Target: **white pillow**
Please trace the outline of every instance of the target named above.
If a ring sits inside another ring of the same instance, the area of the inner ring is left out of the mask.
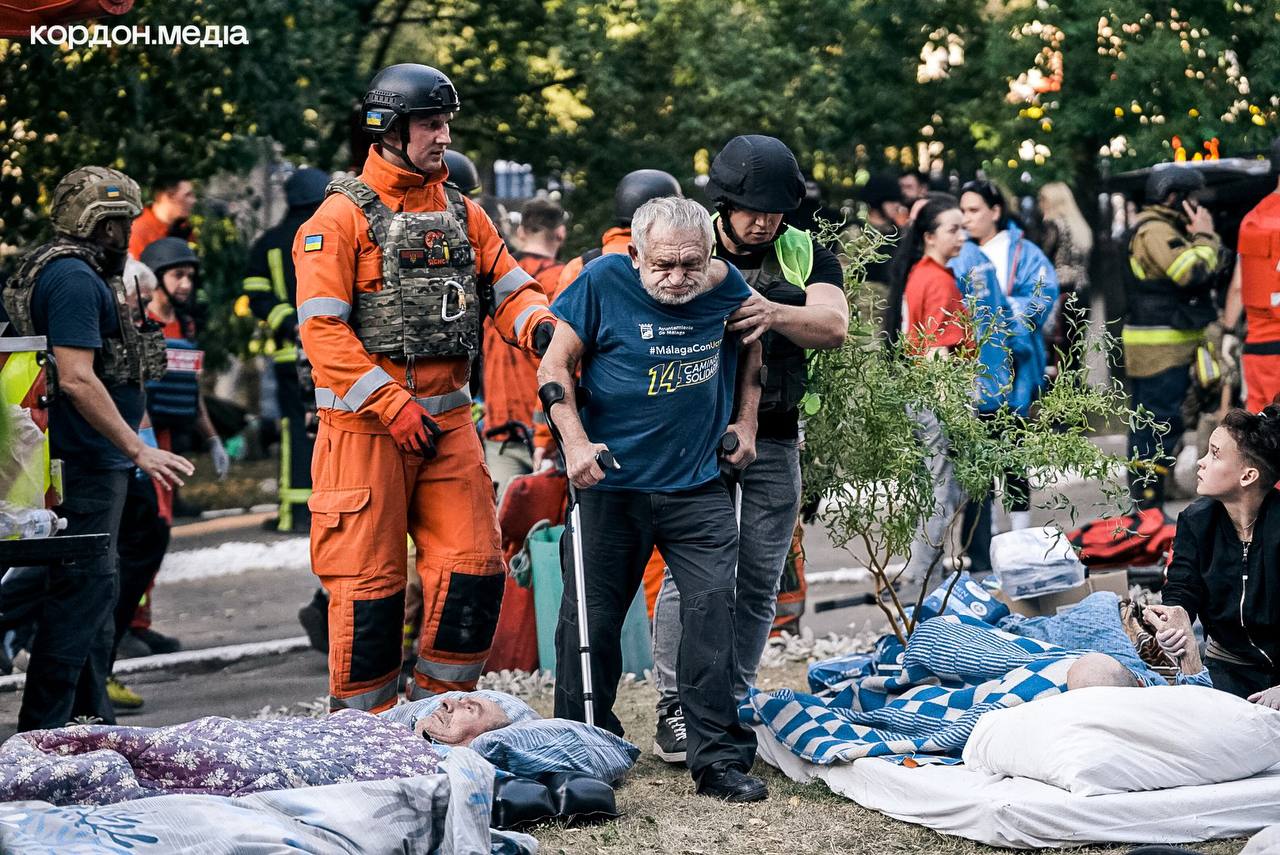
[[[1216,783],[1246,778],[1280,764],[1280,713],[1217,690],[1196,686],[1162,686],[1142,688],[1098,687],[1079,689],[984,714],[979,720],[961,755],[968,768],[982,773],[1034,779],[1084,796]]]

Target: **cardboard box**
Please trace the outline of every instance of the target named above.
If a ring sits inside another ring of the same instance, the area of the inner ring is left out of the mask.
[[[1110,591],[1117,594],[1121,599],[1127,597],[1129,589],[1127,569],[1091,570],[1084,583],[1064,591],[1018,600],[1008,599],[1002,591],[995,594],[996,598],[1007,605],[1013,613],[1029,617],[1050,616],[1062,613],[1069,610],[1089,595],[1099,591]]]

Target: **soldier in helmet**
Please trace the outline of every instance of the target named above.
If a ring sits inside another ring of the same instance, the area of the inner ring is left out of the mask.
[[[310,519],[306,504],[310,496],[311,484],[310,468],[313,442],[306,429],[307,408],[300,386],[296,303],[297,283],[291,248],[300,226],[315,213],[324,198],[330,175],[319,169],[302,166],[287,179],[284,186],[288,209],[282,221],[263,233],[251,247],[243,287],[251,312],[266,328],[264,355],[269,356],[274,368],[277,402],[282,421],[279,446],[278,511],[276,525],[279,531],[309,531]]]
[[[849,317],[841,266],[833,253],[815,242],[811,233],[784,224],[784,215],[797,209],[806,193],[805,182],[794,155],[784,143],[769,136],[747,135],[731,139],[711,163],[707,193],[719,213],[715,219],[715,255],[739,269],[753,289],[752,297],[730,316],[727,330],[740,333],[744,344],[762,341],[764,366],[753,463],[740,473],[741,509],[735,612],[738,673],[734,675],[734,691],[740,700],[752,684],[777,611],[777,597],[800,506],[799,422],[807,375],[805,349],[836,348],[845,341]],[[681,645],[680,594],[668,571],[655,607],[655,673],[660,694],[655,753],[668,762],[684,762],[686,725],[676,679],[676,654]]]
[[[491,481],[471,418],[470,364],[481,343],[481,319],[488,315],[507,344],[542,353],[556,327],[543,293],[509,253],[483,209],[449,183],[444,154],[450,143],[449,123],[460,104],[454,87],[441,71],[419,64],[398,64],[378,72],[364,97],[363,126],[375,139],[359,178],[335,180],[316,214],[300,228],[292,249],[298,278],[298,322],[301,341],[312,366],[320,423],[313,464],[311,565],[331,597],[328,609],[330,708],[380,711],[396,704],[406,580],[405,530],[417,546],[417,569],[424,587],[424,627],[409,693],[414,698],[454,689],[471,690],[481,674],[498,617],[505,578]]]
[[[65,561],[50,568],[46,600],[39,615],[19,720],[19,730],[57,727],[80,715],[115,721],[106,690],[114,637],[113,615],[119,587],[115,543],[129,478],[135,466],[165,486],[177,486],[194,468],[181,457],[145,444],[138,434],[144,406],[143,383],[161,377],[166,365],[162,330],[145,323],[135,297],[132,307],[122,277],[133,219],[142,211],[139,188],[128,176],[109,168],[81,167],[64,176],[53,191],[52,217],[56,238],[25,255],[3,294],[6,309],[19,334],[45,336],[59,366],[59,393],[50,410],[51,454],[63,461],[63,503],[55,510],[68,521],[67,534],[109,533],[112,542],[105,556]]]
[[[1146,205],[1127,238],[1129,262],[1122,270],[1127,294],[1127,307],[1122,335],[1126,371],[1131,383],[1133,406],[1144,406],[1168,432],[1158,437],[1154,425],[1129,432],[1129,451],[1148,463],[1155,477],[1146,484],[1138,482],[1138,473],[1130,473],[1131,496],[1139,509],[1162,507],[1173,462],[1172,453],[1185,428],[1182,407],[1190,386],[1190,367],[1208,326],[1219,317],[1211,291],[1222,261],[1221,244],[1210,213],[1194,197],[1205,185],[1203,174],[1189,165],[1169,164],[1154,167],[1145,186]]]

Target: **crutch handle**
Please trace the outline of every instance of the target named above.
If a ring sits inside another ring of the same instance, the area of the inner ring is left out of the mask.
[[[621,468],[615,457],[613,456],[612,452],[606,449],[597,453],[595,459],[598,465],[607,472],[609,470],[616,470]]]
[[[734,433],[730,431],[726,431],[720,438],[717,445],[718,454],[722,457],[726,457],[736,452],[739,447],[740,443],[738,436]]]

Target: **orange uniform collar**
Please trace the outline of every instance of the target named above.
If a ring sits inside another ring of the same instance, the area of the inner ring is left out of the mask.
[[[378,192],[397,197],[401,197],[411,190],[442,184],[448,177],[447,167],[442,168],[440,172],[425,177],[419,173],[401,168],[391,163],[382,156],[375,145],[371,145],[360,179]]]

